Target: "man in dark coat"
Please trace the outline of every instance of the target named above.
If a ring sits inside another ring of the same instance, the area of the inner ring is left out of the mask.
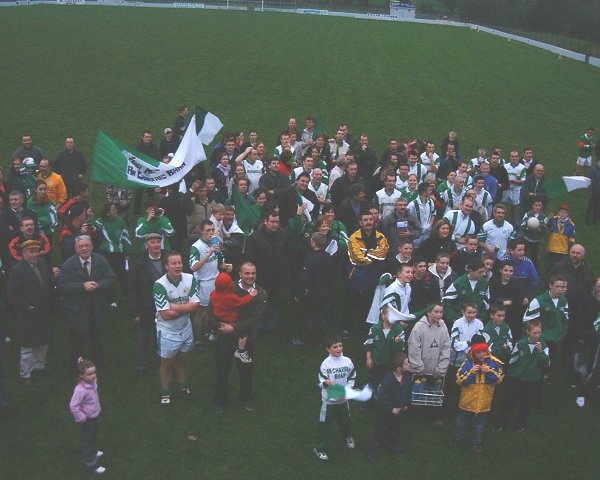
[[[21,246],[23,259],[18,262],[11,270],[7,288],[7,296],[19,320],[21,345],[20,356],[20,377],[28,386],[32,382],[31,375],[34,370],[44,371],[46,367],[46,357],[48,348],[50,328],[51,296],[53,289],[53,279],[45,259],[40,256],[40,242],[35,240],[26,240]]]
[[[247,349],[253,354],[255,330],[257,324],[264,314],[268,298],[267,292],[255,283],[257,268],[252,262],[245,262],[240,266],[239,273],[240,280],[234,285],[234,293],[239,296],[245,296],[252,288],[258,292],[254,300],[240,310],[239,319],[233,324],[221,323],[217,333],[215,348],[216,366],[216,378],[213,403],[215,413],[220,414],[228,402],[229,375],[234,361],[234,354],[238,345],[238,337],[248,335]],[[253,367],[254,363],[244,363],[236,361],[240,381],[239,402],[246,410],[251,411],[255,409],[252,387]]]
[[[67,189],[69,198],[73,197],[75,184],[81,182],[87,171],[87,162],[82,152],[75,147],[75,141],[73,137],[66,137],[65,142],[65,148],[58,153],[54,161],[54,171],[61,176]]]
[[[135,146],[136,150],[160,162],[162,159],[159,149],[153,141],[152,133],[148,130],[144,131],[141,139]],[[136,191],[134,203],[134,215],[141,215],[142,198],[145,190],[147,196],[153,197],[154,193],[154,188],[141,188]]]
[[[289,265],[288,232],[280,227],[278,211],[272,211],[265,215],[263,222],[248,238],[246,246],[246,259],[250,261],[256,266],[259,284],[265,288],[269,294],[270,300],[267,306],[267,311],[258,328],[272,333],[278,328],[278,305],[284,301],[284,294],[289,283]]]
[[[107,261],[103,256],[92,251],[92,241],[90,236],[83,235],[75,238],[75,254],[66,260],[61,267],[58,284],[60,294],[63,296],[63,308],[70,332],[71,350],[73,361],[77,362],[77,358],[83,356],[85,338],[89,337],[91,344],[92,358],[98,368],[102,368],[104,364],[102,333],[108,303],[107,296],[116,276]]]
[[[155,233],[151,233],[145,236],[145,250],[136,260],[131,267],[129,273],[128,293],[129,307],[137,331],[135,363],[135,371],[140,376],[144,374],[147,366],[147,356],[148,344],[151,339],[154,346],[156,329],[155,324],[156,310],[153,295],[153,287],[155,282],[166,273],[164,266],[167,252],[161,251],[161,245],[162,235]]]
[[[298,176],[294,185],[281,194],[278,200],[280,221],[283,228],[289,228],[288,221],[298,214],[298,208],[306,204],[305,211],[311,215],[313,221],[316,217],[319,209],[319,202],[314,192],[309,189],[310,175],[305,172],[301,172]]]

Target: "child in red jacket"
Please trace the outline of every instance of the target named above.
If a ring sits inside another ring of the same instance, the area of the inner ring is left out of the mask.
[[[228,324],[233,324],[239,319],[239,310],[250,302],[258,294],[254,288],[242,297],[233,292],[233,282],[230,276],[224,272],[220,272],[215,281],[215,289],[210,295],[210,302],[213,308],[213,314],[217,321]],[[238,348],[234,354],[234,356],[244,363],[251,363],[252,359],[246,348],[247,334],[238,338]]]

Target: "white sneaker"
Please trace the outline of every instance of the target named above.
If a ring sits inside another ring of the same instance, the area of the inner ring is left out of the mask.
[[[581,396],[580,396],[576,398],[576,402],[577,406],[581,408],[584,407],[585,403],[585,397]]]
[[[315,448],[314,447],[313,452],[317,457],[320,460],[326,461],[328,460],[328,456],[326,452],[318,450],[319,449]]]
[[[99,475],[103,474],[106,470],[106,468],[102,466],[98,466],[97,468],[93,470],[94,473]]]
[[[104,452],[99,450],[96,453],[96,457],[97,459],[103,456],[104,454]]]
[[[118,303],[114,302],[110,304],[111,308],[117,308],[117,304]]]
[[[355,447],[355,442],[353,438],[354,437],[349,437],[345,439],[345,444],[348,449],[354,449]]]
[[[239,359],[241,362],[246,363],[252,363],[252,358],[247,350],[243,351],[239,350],[235,350],[234,357]]]

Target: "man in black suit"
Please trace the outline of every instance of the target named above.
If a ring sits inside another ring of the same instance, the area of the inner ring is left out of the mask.
[[[28,385],[32,384],[31,375],[34,370],[44,371],[46,367],[46,358],[49,340],[49,330],[51,306],[51,299],[53,279],[47,264],[40,254],[40,242],[36,240],[26,240],[20,246],[23,258],[11,270],[7,287],[7,296],[19,320],[21,345],[20,356],[20,376],[24,383]],[[58,275],[58,269],[54,269],[54,273]]]
[[[102,330],[105,320],[108,302],[107,295],[115,279],[115,275],[107,261],[102,255],[94,253],[91,237],[83,235],[75,238],[75,254],[66,260],[61,267],[58,284],[60,294],[63,295],[63,307],[70,331],[72,358],[76,362],[78,357],[83,356],[85,338],[89,336],[93,361],[101,368],[104,363],[102,335]]]
[[[132,265],[129,274],[129,285],[128,292],[129,306],[133,321],[137,328],[135,367],[136,374],[140,376],[144,374],[147,366],[147,357],[148,343],[155,344],[156,330],[155,324],[156,310],[153,295],[153,287],[155,282],[166,273],[164,266],[167,252],[161,251],[161,245],[162,235],[155,233],[149,233],[144,240],[146,249],[136,260]]]

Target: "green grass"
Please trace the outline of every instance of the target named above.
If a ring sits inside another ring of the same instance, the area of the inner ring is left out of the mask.
[[[536,157],[547,164],[548,177],[573,172],[577,137],[598,119],[600,71],[570,60],[559,62],[554,54],[466,29],[446,27],[279,14],[92,7],[2,8],[0,18],[0,106],[0,142],[4,166],[25,131],[51,157],[61,148],[64,135],[75,134],[79,146],[91,158],[96,128],[133,145],[147,127],[157,134],[174,121],[178,104],[201,105],[220,116],[228,130],[256,128],[269,145],[293,114],[299,119],[321,112],[328,133],[345,120],[354,134],[366,132],[379,153],[391,136],[425,137],[439,142],[452,129],[459,133],[462,153],[468,158],[479,146],[501,145],[505,152],[532,144]],[[460,478],[476,472],[491,472],[492,478],[560,477],[594,478],[599,465],[595,441],[600,429],[596,403],[576,412],[573,392],[557,382],[549,389],[544,410],[533,415],[531,431],[524,436],[509,432],[497,438],[486,432],[486,452],[476,459],[468,450],[448,451],[445,446],[452,428],[453,414],[442,430],[435,430],[420,411],[409,417],[405,432],[410,455],[402,460],[385,460],[368,467],[361,451],[348,453],[335,444],[329,465],[318,464],[310,452],[319,403],[315,372],[325,353],[317,350],[291,351],[287,341],[261,341],[256,357],[255,388],[259,409],[251,414],[234,407],[217,419],[210,409],[214,363],[211,351],[194,353],[190,382],[199,399],[188,406],[178,401],[168,413],[158,409],[158,380],[152,374],[139,382],[131,376],[134,331],[126,311],[120,308],[106,330],[112,369],[100,377],[102,413],[100,443],[105,451],[109,478],[292,478],[392,476],[407,478]],[[81,479],[77,465],[78,433],[67,408],[74,380],[66,372],[66,332],[59,316],[49,356],[54,372],[29,390],[19,384],[15,368],[18,356],[14,344],[8,349],[8,390],[17,410],[10,418],[2,418],[0,460],[4,477],[20,479]],[[597,227],[581,228],[577,235],[588,247],[588,256],[599,272]],[[365,445],[371,425],[371,416],[353,416],[359,448]],[[359,368],[359,380],[366,381],[359,338],[347,343],[347,353]],[[576,223],[583,225],[584,194],[568,196]],[[96,204],[102,199],[101,185],[93,186]],[[199,436],[197,444],[185,441],[190,432]]]

